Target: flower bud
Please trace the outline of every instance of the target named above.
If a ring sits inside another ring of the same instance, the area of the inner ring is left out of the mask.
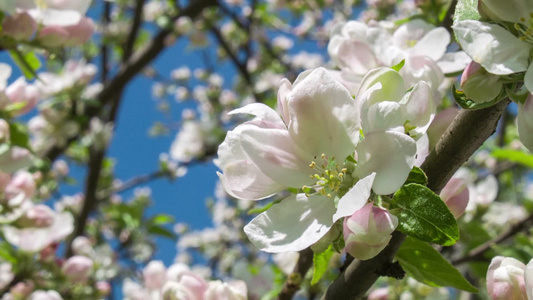
[[[352,216],[345,218],[343,231],[346,246],[345,251],[355,258],[362,260],[366,260],[375,256],[385,248],[391,238],[391,234],[398,225],[398,221],[397,217],[391,214],[386,210],[373,206],[373,202],[367,204],[362,208],[355,212]]]
[[[533,152],[533,135],[530,133],[533,132],[533,94],[530,94],[527,98],[524,103],[519,103],[518,106],[517,124],[519,136],[522,143],[528,149]]]
[[[466,96],[476,103],[481,103],[490,101],[497,97],[503,86],[500,76],[488,73],[482,66],[474,61],[473,61],[464,69],[461,79],[461,86]]]
[[[466,180],[463,178],[457,178],[452,177],[441,191],[440,196],[454,216],[457,219],[464,214],[469,201],[469,190],[467,186]]]
[[[518,299],[526,299],[525,281],[524,280],[525,265],[519,261],[513,258],[500,256],[497,256],[492,259],[487,272],[487,291],[491,298],[495,300]]]
[[[35,287],[35,285],[32,281],[28,280],[28,281],[19,282],[14,286],[10,289],[10,293],[16,298],[14,299],[25,299],[31,294]]]
[[[51,26],[45,27],[37,33],[37,39],[43,46],[48,47],[58,47],[63,46],[69,37],[69,32],[62,27],[58,26]]]
[[[93,266],[93,262],[90,258],[83,256],[76,255],[71,257],[63,264],[62,269],[63,273],[67,276],[70,281],[75,282],[82,282],[86,281],[89,277],[92,271]]]
[[[26,12],[21,12],[23,13],[19,13],[5,17],[2,24],[2,34],[9,36],[16,40],[28,40],[32,36],[36,29],[37,25],[34,19]]]
[[[143,271],[144,285],[147,289],[158,290],[162,288],[166,281],[166,269],[162,261],[152,261],[147,264]]]
[[[20,109],[15,112],[19,115],[26,113],[33,109],[37,103],[40,97],[39,89],[34,85],[28,84],[24,78],[25,77],[21,77],[7,87],[5,94],[9,99],[11,103],[24,103],[25,105]]]
[[[77,24],[69,26],[65,26],[64,28],[68,33],[68,37],[65,42],[63,46],[71,47],[74,46],[81,45],[89,41],[95,30],[95,26],[93,20],[87,17],[83,17]]]

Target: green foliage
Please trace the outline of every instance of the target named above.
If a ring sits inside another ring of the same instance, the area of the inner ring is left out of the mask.
[[[404,185],[412,183],[414,183],[426,186],[428,182],[428,179],[426,175],[422,169],[418,167],[414,166],[409,174],[407,179]]]
[[[440,253],[428,244],[414,238],[407,237],[398,251],[396,255],[397,260],[408,275],[420,282],[435,287],[445,286],[452,287],[470,292],[476,293],[479,291],[465,279],[458,270],[453,267],[447,260],[442,257]]]
[[[399,63],[391,67],[391,69],[396,70],[394,71],[400,72],[400,71],[403,67],[405,63],[405,59],[403,60]]]
[[[522,151],[518,150],[510,149],[501,149],[501,148],[493,151],[491,154],[493,157],[499,160],[505,160],[513,162],[524,166],[529,168],[533,168],[533,154],[526,153]]]
[[[459,0],[456,6],[453,20],[455,24],[461,21],[468,20],[479,20],[481,17],[479,13],[477,8],[478,6],[478,0]]]
[[[10,124],[10,141],[11,145],[16,146],[17,146],[29,149],[30,147],[29,140],[30,142],[29,135],[27,128],[23,125],[15,122]]]
[[[443,245],[453,245],[459,238],[459,231],[456,220],[440,197],[428,188],[422,185],[413,183],[404,186],[396,192],[390,204],[391,213],[395,214],[399,220],[398,230],[405,234],[427,242],[437,243]]]
[[[10,55],[13,60],[21,70],[25,77],[29,80],[33,79],[38,77],[36,71],[41,67],[41,63],[35,53],[30,51],[24,54],[18,50],[14,49],[9,51]]]
[[[331,244],[327,249],[322,252],[318,253],[314,253],[313,260],[313,274],[311,282],[311,286],[317,284],[328,269],[329,261],[330,261],[332,256],[335,254],[335,250],[333,248]]]

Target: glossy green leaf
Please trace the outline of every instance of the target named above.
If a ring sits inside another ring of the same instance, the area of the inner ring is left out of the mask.
[[[399,220],[399,224],[397,229],[407,235],[412,236],[423,241],[445,245],[453,245],[459,238],[459,231],[457,223],[454,217],[440,197],[428,188],[422,185],[413,183],[404,186],[395,193],[390,205],[391,212],[397,216]]]
[[[396,258],[406,273],[410,276],[418,281],[431,286],[438,287],[443,286],[448,287],[452,287],[470,292],[476,293],[479,291],[467,281],[458,270],[453,267],[438,251],[428,244],[415,238],[407,237],[396,254]]]
[[[313,260],[313,267],[314,265],[312,280],[310,285],[314,285],[318,283],[327,270],[328,268],[329,262],[331,258],[335,253],[335,251],[332,246],[331,244],[327,249],[320,253],[314,253]]]
[[[428,179],[426,175],[422,169],[418,167],[415,166],[410,172],[406,181],[405,184],[416,183],[422,185],[427,185],[428,181]]]

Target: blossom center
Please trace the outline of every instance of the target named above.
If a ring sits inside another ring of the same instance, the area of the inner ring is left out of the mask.
[[[319,161],[318,163],[314,160],[310,163],[309,167],[317,172],[313,175],[310,175],[310,178],[316,180],[314,184],[310,186],[303,186],[302,189],[307,195],[316,194],[323,195],[331,198],[337,195],[340,189],[344,186],[343,184],[346,180],[348,170],[344,165],[344,163],[341,165],[336,162],[334,157],[330,159],[324,154],[321,155],[322,162]],[[349,176],[351,182],[351,177]]]
[[[519,32],[519,39],[526,42],[531,43],[533,43],[533,12],[531,12],[530,14],[529,12],[529,17],[527,20],[523,17],[519,18],[520,23],[515,23],[514,25],[515,29]]]

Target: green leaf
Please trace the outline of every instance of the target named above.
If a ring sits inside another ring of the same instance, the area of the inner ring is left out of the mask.
[[[405,63],[405,59],[403,60],[397,64],[391,67],[394,70],[398,72],[400,72],[400,71],[403,67]]]
[[[18,259],[13,255],[14,251],[11,245],[5,242],[1,242],[3,243],[0,243],[0,256],[1,260],[6,261],[14,265],[16,265],[18,263]]]
[[[150,234],[156,235],[164,237],[171,239],[176,239],[176,235],[171,231],[161,226],[155,225],[151,225],[153,226],[149,226],[148,229],[147,229]]]
[[[174,217],[170,215],[164,214],[159,214],[151,218],[150,223],[156,225],[165,225],[174,222]]]
[[[327,270],[328,268],[329,262],[331,258],[335,253],[335,251],[332,246],[331,244],[327,249],[320,253],[314,253],[313,260],[313,267],[314,265],[312,280],[310,285],[314,285],[318,283]]]
[[[34,52],[29,52],[25,54],[16,49],[14,50],[10,50],[9,52],[13,60],[21,70],[25,77],[29,80],[33,79],[38,77],[36,71],[41,67],[41,63]]]
[[[413,168],[409,174],[407,179],[404,185],[412,183],[416,183],[422,185],[427,185],[428,181],[428,179],[426,175],[422,169],[418,167],[413,167]]]
[[[517,163],[530,168],[533,168],[533,155],[519,150],[507,149],[497,149],[492,152],[492,156],[497,159],[500,160],[507,160],[512,162]]]
[[[439,287],[441,286],[452,287],[477,294],[478,290],[467,281],[458,270],[453,267],[449,262],[442,257],[440,253],[428,244],[414,238],[407,237],[396,254],[396,258],[407,274],[418,281],[433,287]]]
[[[30,147],[29,141],[30,141],[28,132],[27,128],[23,125],[19,123],[11,123],[10,126],[10,139],[11,145],[17,146],[29,149]]]
[[[486,108],[494,105],[501,101],[507,94],[505,89],[502,89],[498,95],[492,100],[485,102],[481,103],[477,103],[470,99],[465,95],[463,91],[457,90],[454,85],[452,92],[455,101],[464,109],[469,109],[474,110]]]
[[[422,185],[413,183],[404,186],[394,194],[389,207],[392,213],[396,215],[400,221],[397,229],[407,235],[412,236],[423,241],[440,244],[445,246],[454,244],[459,238],[459,231],[457,223],[454,217],[440,197],[428,188]]]
[[[477,8],[478,6],[478,0],[459,0],[456,6],[453,20],[455,24],[461,21],[468,20],[479,20],[481,17],[479,13]]]

